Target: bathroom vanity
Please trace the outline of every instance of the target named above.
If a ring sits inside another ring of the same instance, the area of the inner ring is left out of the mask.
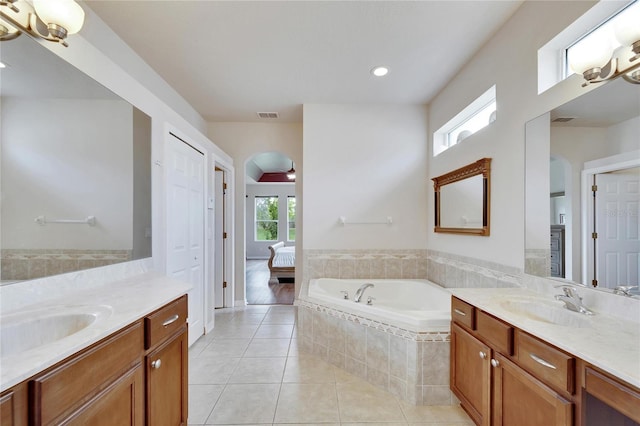
[[[478,290],[456,290],[452,302],[450,388],[461,402],[462,407],[477,425],[532,426],[546,425],[567,426],[627,426],[640,424],[640,333],[638,326],[600,315],[590,317],[563,309],[561,305],[522,289]]]
[[[41,425],[64,424],[119,425],[187,425],[188,391],[187,285],[155,274],[145,275],[70,296],[69,306],[90,306],[97,302],[110,308],[107,314],[75,332],[57,340],[45,342],[15,354],[2,354],[2,390],[0,394],[0,424],[5,425]],[[61,300],[45,302],[33,312],[50,312]],[[47,320],[51,322],[69,315],[62,313]],[[3,316],[10,323],[14,320],[3,312]],[[30,311],[31,306],[20,311]]]

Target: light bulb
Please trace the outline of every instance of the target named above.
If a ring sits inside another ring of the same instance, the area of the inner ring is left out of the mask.
[[[576,45],[570,50],[569,65],[573,71],[582,75],[586,71],[596,68],[603,68],[611,58],[613,51],[611,44],[605,37],[600,38],[591,36]]]
[[[386,75],[389,71],[389,69],[383,66],[379,66],[372,69],[371,72],[374,76],[381,77]]]
[[[624,46],[630,46],[634,43],[640,40],[640,2],[639,2],[624,10],[624,11],[614,18],[614,34],[619,43]]]
[[[34,6],[37,16],[47,25],[53,24],[64,28],[68,34],[75,34],[81,29],[84,22],[85,13],[81,6],[73,0],[34,0]]]

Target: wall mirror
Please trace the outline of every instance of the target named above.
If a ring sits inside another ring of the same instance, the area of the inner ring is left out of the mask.
[[[590,91],[526,124],[525,169],[525,273],[538,276],[560,278],[610,291],[619,286],[637,286],[640,252],[638,204],[640,192],[640,85],[630,84],[621,78]],[[639,294],[636,288],[630,291],[630,295]]]
[[[0,70],[1,79],[0,180],[1,193],[0,216],[0,249],[1,261],[0,280],[5,284],[147,257],[151,256],[151,119],[146,115],[25,35],[14,40],[2,42],[0,58],[7,67]]]
[[[434,232],[490,236],[490,182],[491,158],[484,158],[473,163],[432,179],[434,183],[435,209],[435,225]]]

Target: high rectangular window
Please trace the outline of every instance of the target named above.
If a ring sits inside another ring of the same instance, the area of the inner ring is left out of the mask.
[[[255,241],[278,241],[278,196],[255,196]]]
[[[433,155],[436,156],[465,139],[496,120],[497,107],[496,100],[496,86],[494,85],[459,113],[456,116],[434,133],[433,142]]]

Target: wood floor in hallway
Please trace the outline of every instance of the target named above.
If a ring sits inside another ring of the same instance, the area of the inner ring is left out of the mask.
[[[267,305],[278,304],[289,305],[293,304],[294,296],[294,282],[282,282],[278,284],[269,284],[269,272],[267,260],[246,260],[246,294],[247,304],[252,305]]]

